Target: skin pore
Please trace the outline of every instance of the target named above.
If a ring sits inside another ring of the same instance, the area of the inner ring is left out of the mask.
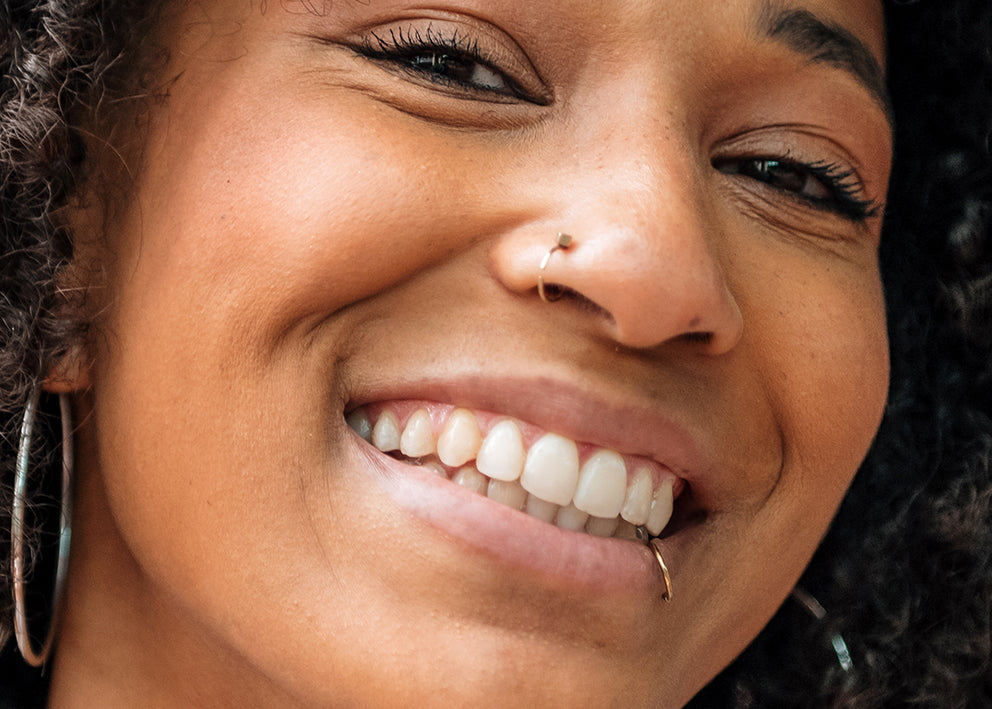
[[[132,181],[125,203],[102,210],[96,196],[73,216],[81,271],[92,274],[87,368],[66,385],[77,392],[77,518],[65,620],[52,682],[51,706],[680,706],[744,648],[788,594],[819,541],[874,436],[885,400],[888,365],[877,251],[891,152],[890,125],[872,67],[884,56],[881,4],[875,0],[719,0],[343,2],[317,13],[311,3],[197,0],[166,9],[159,40],[168,50],[164,93],[124,151]],[[652,459],[677,473],[684,487],[663,544],[677,596],[664,604],[656,564],[644,544],[561,532],[374,450],[345,424],[346,413],[408,399],[508,417],[586,444]],[[538,266],[561,230],[575,243],[551,258],[545,277],[565,290],[552,305],[537,297]],[[109,175],[113,156],[93,150]]]

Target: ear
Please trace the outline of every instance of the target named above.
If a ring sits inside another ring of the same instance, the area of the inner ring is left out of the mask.
[[[42,383],[42,388],[47,392],[55,394],[67,394],[85,389],[90,386],[90,360],[83,345],[77,344],[72,347],[55,365],[50,368]]]
[[[71,260],[56,271],[55,284],[54,315],[64,324],[62,334],[68,347],[47,360],[42,387],[47,393],[66,394],[86,389],[90,386],[91,352],[88,342],[86,323],[91,322],[91,313],[94,306],[90,296],[94,271],[88,262],[93,259],[95,220],[100,216],[92,214],[96,210],[80,208],[78,199],[59,214],[68,224],[73,237]]]

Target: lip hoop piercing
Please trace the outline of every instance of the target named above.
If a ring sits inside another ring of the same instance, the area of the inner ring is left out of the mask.
[[[556,243],[544,256],[540,264],[538,278],[538,293],[541,299],[547,303],[553,302],[559,299],[562,294],[562,290],[556,290],[549,295],[546,289],[543,274],[547,266],[552,255],[556,250],[569,248],[572,243],[572,237],[566,233],[559,232],[556,238]]]
[[[650,548],[661,570],[665,587],[665,591],[662,596],[662,599],[667,602],[671,602],[673,595],[671,577],[666,563],[663,558],[659,545],[659,539],[656,537],[651,537],[647,529],[642,526],[638,526],[635,530],[636,537]]]
[[[649,545],[658,563],[662,573],[665,586],[665,591],[662,596],[663,600],[670,602],[673,596],[672,589],[672,585],[669,571],[661,553],[659,546],[659,540],[656,538],[651,538]]]

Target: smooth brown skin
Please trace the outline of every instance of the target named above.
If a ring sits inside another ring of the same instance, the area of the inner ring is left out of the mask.
[[[161,36],[171,50],[167,100],[152,103],[148,129],[122,141],[135,184],[123,205],[75,213],[80,271],[90,275],[94,327],[73,388],[79,417],[77,503],[69,597],[52,687],[51,707],[324,706],[680,706],[741,650],[783,601],[814,550],[877,429],[886,393],[888,362],[877,253],[880,219],[858,223],[815,209],[759,181],[713,169],[715,159],[770,156],[839,163],[857,172],[859,196],[884,201],[891,147],[886,115],[866,88],[838,66],[812,62],[754,32],[759,0],[337,2],[323,18],[288,0],[260,8],[231,0],[201,0],[166,15]],[[705,519],[679,551],[674,604],[640,590],[591,593],[510,569],[429,529],[381,494],[342,416],[359,391],[411,381],[513,375],[567,382],[612,405],[650,407],[686,428],[715,463]],[[428,27],[471,37],[516,82],[554,97],[546,107],[439,87],[351,51],[371,29]],[[878,0],[791,0],[857,35],[883,61],[882,11]],[[577,245],[553,261],[553,279],[580,294],[547,306],[536,295],[537,266],[559,230],[573,234]]]

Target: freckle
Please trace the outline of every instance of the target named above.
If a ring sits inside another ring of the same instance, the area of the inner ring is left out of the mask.
[[[688,327],[690,328],[694,328],[698,326],[701,320],[699,316],[697,314],[692,320],[689,324]]]

